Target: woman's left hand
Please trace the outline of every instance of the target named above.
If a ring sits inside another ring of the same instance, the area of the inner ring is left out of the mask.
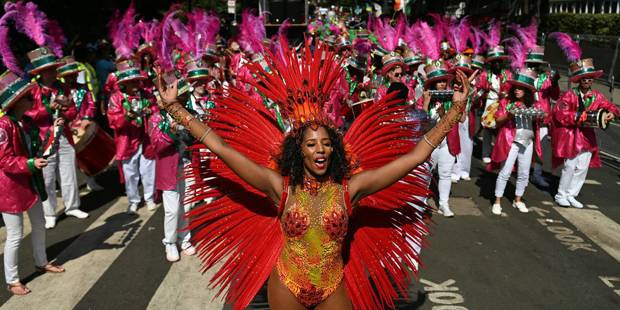
[[[470,88],[470,84],[469,80],[463,72],[457,69],[456,74],[456,78],[458,82],[462,85],[462,89],[459,91],[454,91],[453,97],[452,100],[454,102],[458,102],[467,100],[469,94]]]
[[[163,106],[166,107],[173,103],[177,101],[178,93],[177,85],[179,80],[175,80],[171,85],[165,85],[164,78],[163,80],[163,75],[160,68],[156,67],[154,70],[157,76],[156,81],[156,86],[158,90],[161,100]]]

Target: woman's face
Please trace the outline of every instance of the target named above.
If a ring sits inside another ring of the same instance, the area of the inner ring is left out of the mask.
[[[447,86],[447,82],[445,81],[438,81],[436,84],[436,90],[446,90]]]
[[[332,142],[327,131],[324,127],[319,127],[315,130],[310,127],[306,129],[304,133],[301,147],[303,156],[304,168],[306,175],[317,177],[325,175],[329,166],[331,156],[333,149]]]
[[[514,90],[515,98],[517,99],[521,99],[523,98],[525,94],[525,90],[523,88],[519,87],[515,87]]]

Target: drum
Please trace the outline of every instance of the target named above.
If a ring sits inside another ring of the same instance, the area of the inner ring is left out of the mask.
[[[79,169],[85,174],[89,176],[93,176],[102,172],[112,165],[115,159],[116,150],[113,138],[99,127],[96,123],[91,123],[84,129],[78,128],[74,128],[73,133],[74,145]]]
[[[600,109],[599,110],[593,111],[587,111],[586,113],[586,117],[582,124],[583,127],[596,127],[600,128],[604,130],[608,128],[608,122],[605,121],[605,119],[610,112],[606,110]]]

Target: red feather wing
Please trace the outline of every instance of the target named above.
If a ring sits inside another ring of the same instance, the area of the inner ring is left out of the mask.
[[[419,259],[418,253],[423,241],[423,236],[429,234],[425,222],[427,206],[423,198],[428,196],[430,173],[427,165],[420,165],[408,175],[388,188],[362,199],[355,208],[351,217],[348,238],[344,248],[345,269],[344,276],[347,291],[356,309],[370,309],[395,308],[394,300],[400,295],[405,296],[411,277],[411,271],[417,274]],[[346,134],[344,139],[357,172],[380,167],[412,150],[422,133],[419,128],[423,123],[408,118],[411,107],[399,106],[393,99],[387,98],[369,107],[359,116]]]
[[[189,227],[193,232],[193,238],[203,263],[203,272],[213,267],[219,262],[224,262],[209,283],[211,287],[220,287],[217,296],[225,292],[226,301],[234,304],[234,309],[243,309],[250,303],[273,269],[283,244],[283,237],[277,215],[277,208],[272,201],[239,178],[227,165],[201,145],[196,145],[191,148],[192,152],[192,165],[186,168],[185,175],[188,185],[187,203],[202,202],[208,198],[213,200],[209,203],[203,203],[188,213],[190,221]],[[272,158],[279,150],[279,143],[283,138],[283,133],[279,130],[276,122],[260,101],[258,102],[239,89],[230,89],[230,95],[217,101],[217,107],[211,110],[209,124],[229,145],[255,162],[266,167],[272,167]]]

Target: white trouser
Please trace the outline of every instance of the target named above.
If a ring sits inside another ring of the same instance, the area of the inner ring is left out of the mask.
[[[162,195],[164,208],[165,212],[164,217],[164,239],[161,241],[165,244],[173,244],[179,240],[181,244],[189,242],[191,236],[188,230],[186,230],[187,226],[187,221],[185,215],[190,209],[190,204],[183,205],[185,186],[184,181],[181,177],[177,183],[177,190],[165,190]]]
[[[522,197],[528,184],[529,172],[530,169],[533,151],[533,142],[526,147],[523,146],[517,143],[512,143],[509,153],[499,173],[496,181],[495,194],[496,197],[503,197],[507,182],[512,172],[515,162],[519,163],[518,164],[517,179],[516,183],[515,196]]]
[[[586,179],[587,174],[592,154],[591,152],[582,152],[575,157],[570,159],[565,159],[561,174],[557,193],[555,197],[557,199],[567,199],[570,197],[577,197]]]
[[[548,127],[541,127],[539,131],[540,135],[541,147],[544,150],[550,143],[550,137],[548,134]],[[542,177],[543,165],[539,162],[535,162],[534,165],[533,170],[533,175],[538,176]]]
[[[438,183],[439,199],[439,205],[448,205],[451,188],[452,181],[451,180],[451,175],[455,161],[455,157],[450,154],[448,146],[445,138],[439,147],[435,149],[431,155],[432,160],[437,167],[438,175],[439,179]]]
[[[465,121],[458,124],[459,135],[460,143],[460,153],[456,157],[456,164],[454,165],[453,174],[456,176],[461,177],[465,176],[469,177],[471,168],[471,159],[473,151],[473,140],[470,136],[469,131],[469,125],[468,116],[466,116]]]
[[[143,187],[143,193],[145,202],[153,201],[153,198],[155,190],[155,161],[145,158],[142,154],[142,145],[140,145],[137,151],[128,159],[122,161],[122,167],[125,180],[125,187],[128,200],[130,204],[137,204],[141,201],[138,188],[139,183],[141,179]]]
[[[12,284],[20,281],[18,273],[18,256],[19,248],[23,235],[23,212],[15,214],[1,213],[6,227],[6,240],[4,248],[4,270],[6,282]],[[41,202],[37,201],[27,212],[31,223],[32,230],[31,235],[35,266],[44,266],[48,263],[46,254],[45,241],[45,232],[43,211]]]
[[[59,171],[62,196],[65,207],[65,212],[78,209],[80,206],[80,202],[76,170],[76,159],[75,150],[63,134],[59,138],[59,143],[58,152],[48,157],[48,165],[43,168],[43,175],[48,199],[43,202],[43,207],[45,216],[55,216],[57,207],[56,190],[57,171]]]
[[[421,237],[417,236],[409,236],[406,240],[419,255],[421,251],[421,245],[422,241]],[[413,169],[412,173],[423,173],[430,172],[432,168],[432,161],[428,160]],[[430,173],[424,175],[424,182],[422,186],[427,190],[430,186],[432,178]],[[420,214],[424,213],[426,210],[423,206],[413,203],[409,202],[408,205],[418,210]],[[428,198],[424,196],[417,196],[416,194],[415,198],[426,204]]]

